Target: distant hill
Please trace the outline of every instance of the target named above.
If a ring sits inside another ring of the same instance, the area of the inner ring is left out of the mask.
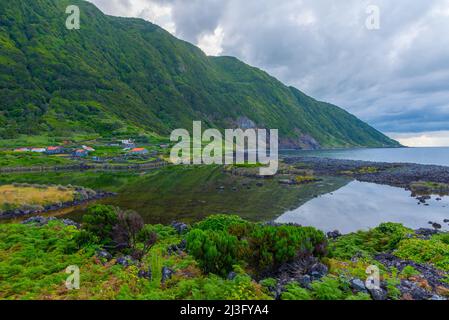
[[[254,127],[279,129],[282,147],[308,148],[365,146],[370,147],[391,147],[399,144],[342,109],[330,104],[317,101],[294,88],[286,86],[265,72],[250,66],[233,57],[208,57],[198,48],[173,36],[161,28],[144,20],[106,16],[91,3],[79,0],[0,0],[0,138],[11,138],[18,134],[66,136],[84,133],[98,133],[103,136],[124,135],[139,132],[155,133],[166,136],[175,128],[190,128],[193,120],[202,120],[205,126],[217,128]],[[75,4],[81,8],[81,30],[70,30],[65,29],[66,6]]]

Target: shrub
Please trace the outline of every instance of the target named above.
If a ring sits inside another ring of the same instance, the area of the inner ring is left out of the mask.
[[[192,229],[187,235],[187,249],[192,256],[198,261],[201,267],[205,272],[209,272],[224,276],[228,274],[232,269],[233,265],[237,263],[240,247],[237,237],[231,235],[224,231],[214,231],[210,230]]]
[[[273,289],[275,288],[277,284],[277,280],[273,278],[268,278],[261,280],[260,283],[262,286],[268,289]]]
[[[314,293],[315,298],[319,300],[341,300],[345,298],[344,293],[339,287],[339,281],[336,279],[328,277],[321,279],[323,280],[312,282],[311,287]]]
[[[227,231],[231,228],[240,225],[245,225],[250,224],[238,216],[234,215],[212,215],[198,223],[194,227],[202,230],[223,231]]]
[[[386,251],[390,251],[396,249],[400,241],[407,238],[407,235],[412,234],[412,230],[406,228],[400,224],[394,223],[383,223],[379,227],[366,231],[361,231],[340,237],[330,244],[330,256],[341,259],[350,259],[356,255],[360,255],[364,257],[369,257],[374,254]]]
[[[386,282],[386,286],[388,294],[388,297],[391,299],[396,300],[400,299],[401,295],[401,290],[397,287],[401,284],[401,280],[398,277],[398,271],[396,268],[392,268],[391,273],[391,275],[385,280]]]
[[[99,244],[101,242],[100,239],[91,232],[85,230],[81,230],[74,236],[74,240],[78,249],[80,249],[86,246]]]
[[[80,246],[90,243],[95,243],[102,244],[110,249],[121,250],[129,249],[132,256],[140,261],[143,257],[157,241],[157,234],[149,228],[144,228],[145,226],[143,219],[139,214],[133,211],[122,211],[121,209],[110,206],[100,205],[96,205],[89,208],[87,213],[83,218],[83,226],[84,230],[77,235],[77,244]]]
[[[401,275],[402,277],[407,278],[408,278],[419,275],[420,273],[414,267],[410,266],[407,266],[402,270]]]
[[[137,237],[138,241],[142,244],[142,248],[134,248],[134,250],[133,257],[139,260],[142,260],[143,258],[151,249],[156,243],[158,239],[158,237],[156,233],[155,232],[144,228],[139,231],[139,233]]]
[[[158,225],[145,225],[141,232],[148,233],[154,233],[156,234],[158,239],[160,240],[164,240],[179,236],[178,235],[178,234],[174,228],[170,226]]]
[[[119,210],[117,214],[117,221],[113,228],[113,241],[117,248],[130,248],[135,249],[137,244],[137,238],[140,232],[144,226],[144,221],[140,215],[133,211],[123,211]]]
[[[431,239],[435,240],[440,241],[448,245],[449,245],[449,233],[439,233],[441,234],[437,234],[431,237],[433,238]]]
[[[83,217],[83,228],[87,231],[98,237],[102,243],[107,245],[111,244],[113,235],[113,227],[117,224],[118,218],[118,209],[114,207],[110,206],[100,205],[95,205],[88,208],[87,213]]]
[[[319,256],[324,255],[326,246],[326,238],[322,232],[310,227],[284,226],[262,226],[258,225],[248,237],[249,251],[251,253],[250,262],[259,272],[267,271],[283,263],[290,261],[298,256],[315,255]]]
[[[283,292],[281,296],[282,301],[283,300],[312,300],[312,296],[309,290],[305,289],[294,283],[291,283],[286,286],[286,291]]]

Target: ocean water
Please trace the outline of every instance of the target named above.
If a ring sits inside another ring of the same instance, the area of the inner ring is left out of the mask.
[[[367,149],[355,149],[333,150],[304,151],[300,150],[285,150],[281,151],[281,156],[287,157],[292,156],[301,156],[320,157],[340,159],[357,160],[395,163],[405,163],[431,164],[436,165],[449,166],[449,147],[429,147],[427,148],[389,148]]]

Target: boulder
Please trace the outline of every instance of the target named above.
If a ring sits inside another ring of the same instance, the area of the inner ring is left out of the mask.
[[[312,278],[314,280],[318,280],[322,278],[327,275],[328,271],[328,267],[325,265],[319,262],[317,263],[315,263],[309,270],[309,274]]]
[[[64,225],[69,226],[73,226],[77,228],[78,229],[80,228],[80,224],[73,221],[74,220],[67,219],[63,219],[62,222]]]
[[[188,229],[188,225],[184,223],[180,222],[173,221],[171,225],[178,233],[178,234],[182,234],[186,232]]]
[[[433,223],[432,226],[435,230],[439,230],[442,229],[442,225],[437,223]]]
[[[234,280],[236,278],[237,274],[234,272],[230,272],[227,277],[227,280]]]
[[[144,270],[139,270],[138,275],[139,278],[143,278],[145,279],[152,280],[152,272],[151,267],[149,267],[148,271]]]
[[[105,259],[106,261],[110,261],[112,258],[112,256],[108,251],[104,250],[99,250],[98,252],[97,250],[96,256],[101,259]]]
[[[117,264],[119,264],[126,268],[127,267],[134,264],[135,262],[132,258],[131,256],[122,256],[124,257],[120,257],[116,260]]]
[[[342,234],[337,230],[335,230],[327,233],[327,237],[330,239],[336,239],[342,236]]]
[[[429,300],[438,301],[446,301],[447,299],[441,296],[437,295],[433,295]]]
[[[350,280],[350,284],[352,289],[357,292],[367,292],[365,284],[363,281],[357,278],[355,278]]]
[[[409,300],[425,300],[430,299],[432,295],[428,291],[421,287],[416,283],[408,280],[402,280],[400,285],[398,287],[402,294],[404,298],[405,297]]]
[[[308,289],[312,288],[311,287],[312,280],[311,276],[307,275],[303,275],[305,276],[300,276],[297,280],[297,281],[301,287]]]
[[[33,224],[44,225],[48,223],[48,218],[40,216],[34,216],[36,217],[31,217],[21,222],[23,224]]]
[[[165,266],[162,269],[162,276],[161,283],[165,283],[167,280],[171,279],[174,273],[175,272],[171,269]]]
[[[380,301],[387,300],[388,296],[387,291],[381,288],[376,288],[374,289],[368,290],[373,300]]]
[[[178,248],[182,251],[186,250],[187,244],[187,243],[186,239],[184,239],[178,244]]]
[[[415,231],[416,236],[417,235],[424,239],[427,239],[436,234],[440,232],[439,231],[435,229],[421,228]]]

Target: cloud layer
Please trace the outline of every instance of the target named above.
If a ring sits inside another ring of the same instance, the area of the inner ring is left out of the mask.
[[[285,83],[296,87],[315,98],[339,105],[381,130],[388,132],[417,132],[449,130],[449,0],[344,0],[179,0],[90,0],[106,12],[113,15],[141,17],[160,25],[178,37],[198,45],[207,53],[213,55],[231,55],[269,72]],[[371,5],[376,5],[380,10],[380,30],[370,30],[366,27],[367,9]]]

